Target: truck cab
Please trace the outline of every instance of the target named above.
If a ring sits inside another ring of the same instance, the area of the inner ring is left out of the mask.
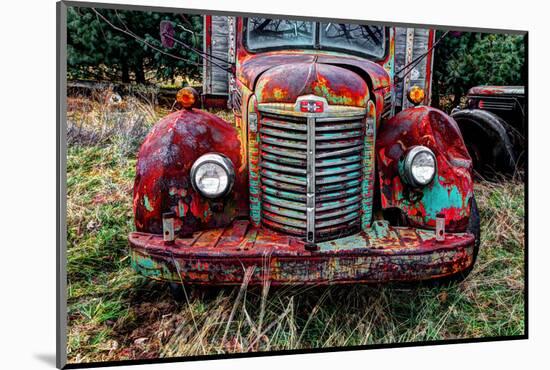
[[[214,56],[216,47],[226,45],[228,69],[211,59],[205,61],[203,99],[187,88],[177,95],[182,109],[163,118],[150,133],[139,151],[134,194],[135,231],[129,235],[131,261],[137,272],[154,279],[193,284],[265,284],[324,284],[424,280],[468,274],[479,249],[479,220],[473,194],[472,163],[456,122],[443,112],[428,106],[430,60],[413,55],[415,32],[424,49],[416,52],[423,56],[431,55],[434,30],[398,30],[380,25],[346,24],[305,20],[229,17],[222,32],[212,32],[217,19],[205,18],[205,52]],[[214,114],[195,108],[194,102],[220,101],[218,87],[226,88],[228,106],[233,110],[234,122],[226,122]],[[412,66],[404,78],[394,78],[397,64]],[[397,36],[403,35],[404,42],[396,49]],[[415,79],[423,81],[423,86],[411,85]]]

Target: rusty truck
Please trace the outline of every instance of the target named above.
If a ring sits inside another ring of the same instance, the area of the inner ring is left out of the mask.
[[[133,202],[136,231],[129,234],[130,256],[134,270],[149,278],[179,284],[224,285],[269,283],[275,285],[365,283],[464,278],[472,268],[480,247],[479,218],[473,190],[472,161],[455,119],[429,105],[433,48],[437,42],[434,29],[406,28],[356,22],[338,23],[323,20],[217,16],[204,16],[203,89],[201,96],[188,87],[178,93],[179,110],[164,117],[151,130],[138,152]],[[198,107],[202,104],[228,106],[232,112],[232,123]],[[179,45],[173,25],[163,25],[161,35],[173,48]]]

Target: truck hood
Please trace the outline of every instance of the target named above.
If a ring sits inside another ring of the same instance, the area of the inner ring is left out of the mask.
[[[326,98],[329,104],[365,107],[369,97],[368,87],[365,77],[370,79],[374,90],[389,86],[390,82],[387,72],[380,66],[374,63],[363,59],[326,54],[285,53],[274,52],[252,56],[245,60],[238,69],[238,79],[250,89],[256,93],[259,103],[294,103],[299,96],[311,94]]]

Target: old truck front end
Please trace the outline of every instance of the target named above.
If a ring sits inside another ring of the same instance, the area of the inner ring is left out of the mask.
[[[150,278],[178,283],[223,285],[242,284],[327,284],[425,280],[467,273],[473,264],[479,245],[479,219],[475,208],[470,159],[455,122],[441,111],[425,106],[406,109],[392,117],[393,30],[377,26],[335,25],[326,23],[236,18],[236,71],[232,101],[236,123],[230,124],[211,114],[191,107],[187,102],[197,99],[187,90],[182,92],[181,101],[185,108],[168,116],[156,125],[145,141],[139,153],[134,191],[135,231],[129,235],[132,265],[140,273]],[[340,34],[354,34],[355,44],[337,42]],[[282,31],[281,35],[295,35],[289,39],[273,37],[274,33]]]

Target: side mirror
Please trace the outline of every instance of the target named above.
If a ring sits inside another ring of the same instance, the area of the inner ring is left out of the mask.
[[[165,21],[161,21],[160,26],[160,35],[162,46],[168,48],[173,48],[175,43],[174,40],[175,32],[173,23],[170,21],[163,20]]]

